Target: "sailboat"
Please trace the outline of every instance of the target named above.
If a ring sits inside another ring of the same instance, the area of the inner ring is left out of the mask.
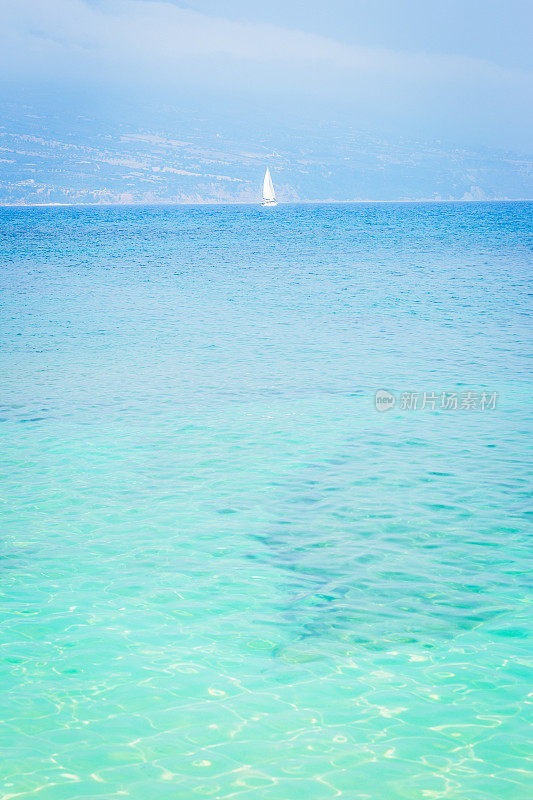
[[[263,183],[263,199],[262,206],[276,206],[277,202],[275,192],[272,181],[269,169],[267,167]]]

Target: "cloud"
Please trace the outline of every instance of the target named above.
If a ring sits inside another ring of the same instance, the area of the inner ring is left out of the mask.
[[[94,4],[78,0],[4,0],[1,13],[3,52],[15,77],[18,69],[27,74],[29,69],[54,72],[58,65],[72,69],[106,68],[108,81],[113,79],[113,70],[132,70],[133,79],[143,70],[153,75],[163,70],[162,80],[172,79],[172,69],[181,73],[186,63],[215,63],[248,67],[267,66],[287,70],[286,78],[321,70],[361,79],[365,77],[401,79],[414,82],[426,81],[485,80],[496,83],[524,79],[524,74],[502,68],[487,61],[461,56],[398,52],[384,49],[350,46],[322,36],[267,24],[232,21],[192,11],[167,2],[148,2],[144,0],[103,0]]]
[[[390,131],[410,136],[442,136],[458,142],[527,148],[529,140],[527,98],[531,96],[531,73],[504,67],[480,58],[357,46],[312,33],[266,23],[230,20],[187,9],[172,3],[152,0],[0,0],[0,96],[22,97],[17,87],[37,91],[43,86],[58,98],[87,96],[102,104],[112,95],[140,107],[147,100],[176,107],[185,103],[203,103],[207,115],[220,116],[223,104],[234,103],[233,114],[244,120],[253,105],[267,107],[272,119],[300,111],[316,118],[341,119],[377,130],[383,125]]]

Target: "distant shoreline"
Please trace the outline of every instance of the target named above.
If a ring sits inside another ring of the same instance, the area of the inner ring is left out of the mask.
[[[260,207],[260,201],[255,202],[186,202],[164,201],[152,203],[15,203],[6,203],[0,202],[0,208],[135,208],[186,207]],[[288,202],[280,201],[279,205],[283,206],[350,205],[379,205],[386,204],[390,205],[405,204],[476,204],[481,205],[507,203],[533,203],[533,198],[521,198],[517,199],[499,198],[486,200],[470,199],[437,199],[399,200],[319,200]]]

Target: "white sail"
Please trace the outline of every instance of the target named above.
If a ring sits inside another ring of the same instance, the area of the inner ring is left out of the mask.
[[[272,203],[276,202],[276,197],[270,173],[269,169],[267,167],[266,171],[263,184],[263,201],[266,203]]]

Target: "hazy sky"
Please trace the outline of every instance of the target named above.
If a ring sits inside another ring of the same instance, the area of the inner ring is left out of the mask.
[[[509,148],[528,153],[532,136],[532,65],[531,42],[533,11],[531,0],[243,0],[44,0],[0,0],[0,98],[25,102],[45,93],[49,103],[67,113],[71,110],[93,112],[118,99],[137,106],[141,120],[146,100],[174,106],[199,104],[212,121],[230,108],[242,121],[243,130],[259,108],[277,125],[285,116],[337,120],[367,130],[427,139],[443,139],[461,146]]]

